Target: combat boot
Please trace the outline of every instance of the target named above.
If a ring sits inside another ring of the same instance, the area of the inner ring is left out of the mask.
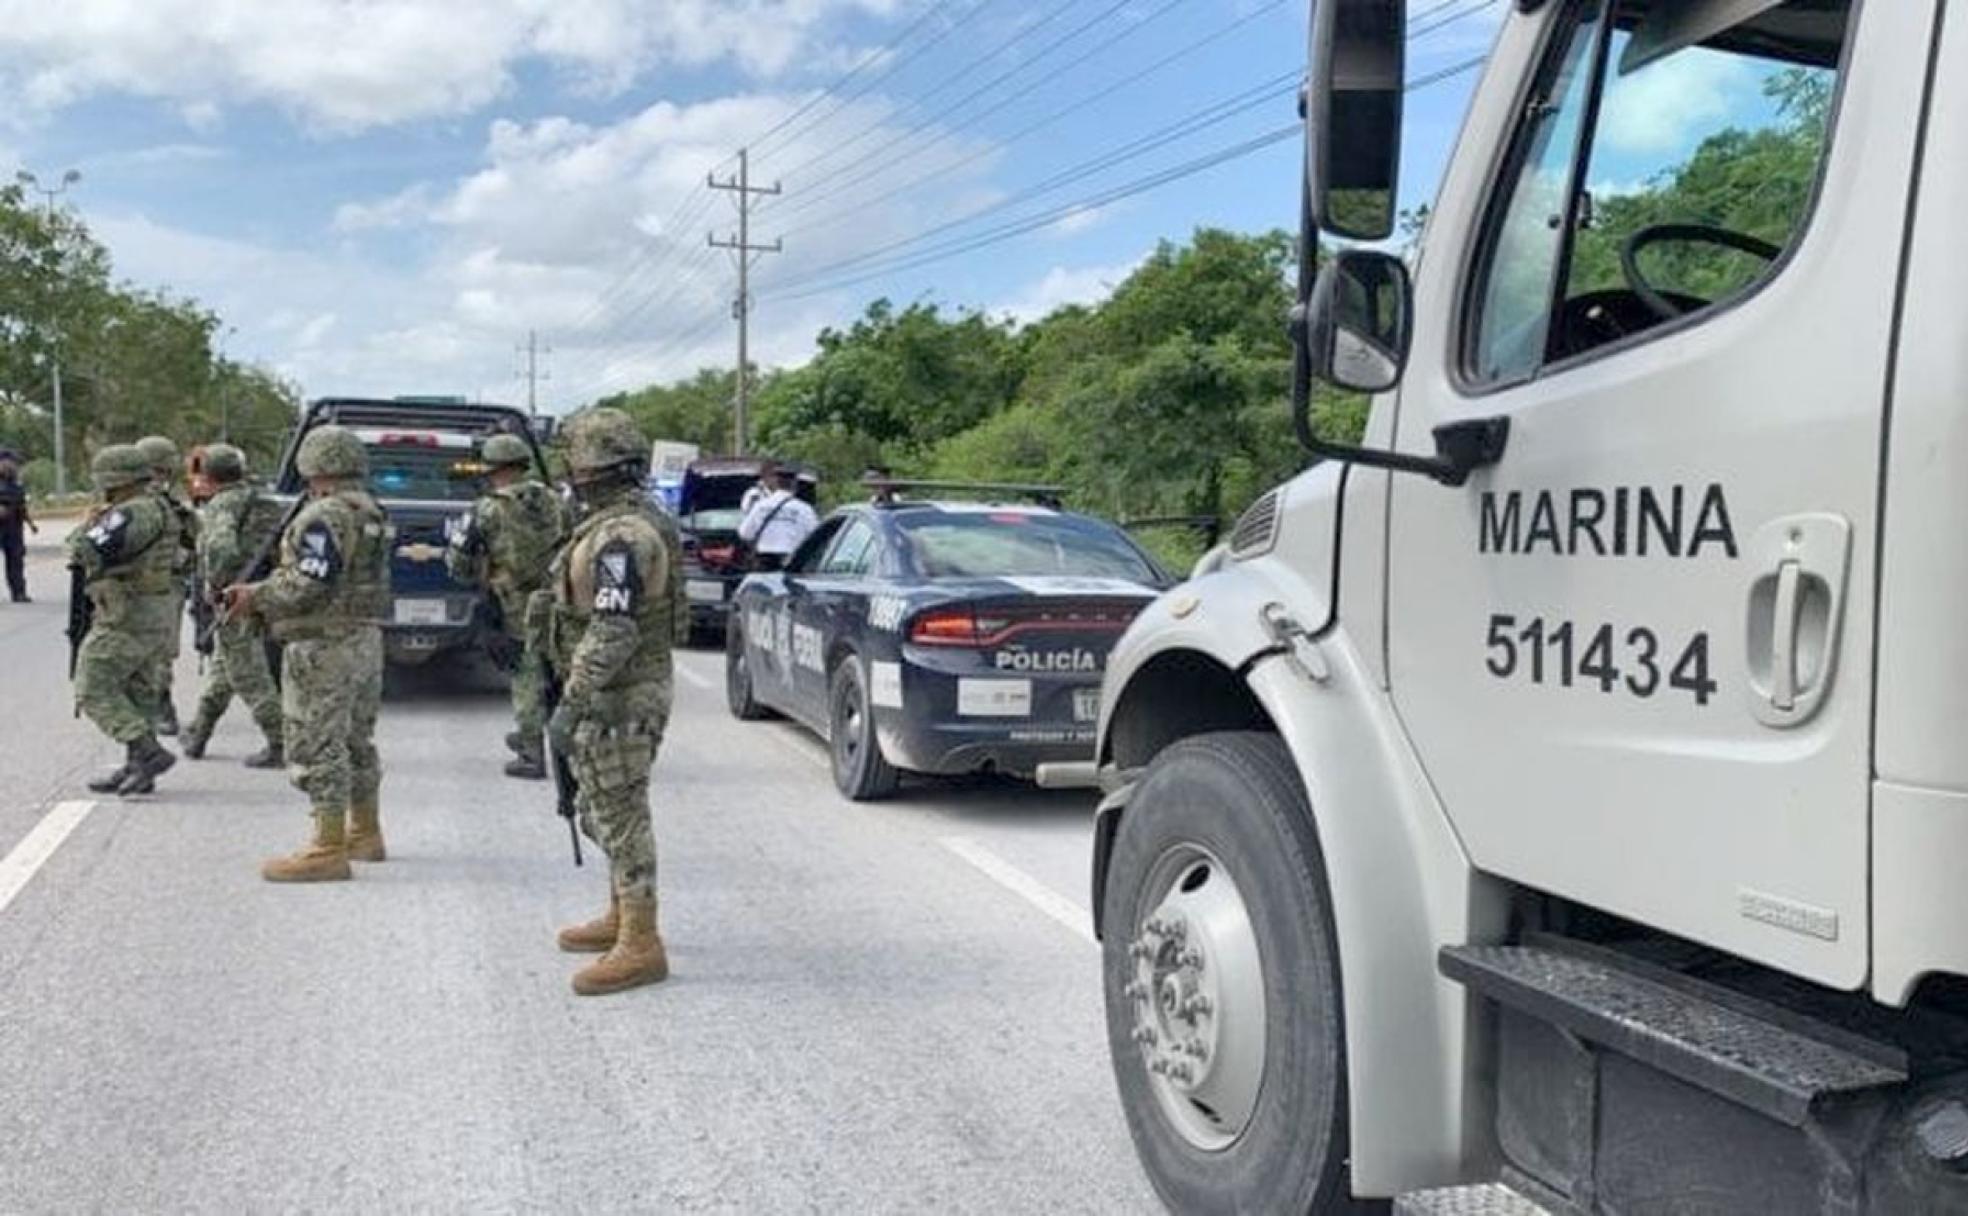
[[[120,797],[152,793],[155,788],[155,778],[175,765],[177,757],[151,736],[146,736],[133,744],[129,771],[116,791]]]
[[[88,790],[100,793],[115,793],[131,774],[137,755],[137,743],[126,744],[126,758],[122,765],[108,773],[86,783]]]
[[[508,732],[504,737],[504,742],[508,749],[518,755],[524,755],[526,751],[527,736],[518,730]]]
[[[160,712],[156,715],[154,729],[156,735],[165,737],[176,736],[180,730],[180,725],[173,702],[166,698]]]
[[[624,897],[619,900],[619,927],[614,945],[600,959],[575,974],[572,981],[573,990],[580,995],[604,995],[666,980],[669,973],[666,950],[656,926],[657,902],[654,898]]]
[[[347,839],[347,853],[350,860],[371,863],[383,862],[386,858],[385,843],[380,830],[378,801],[374,798],[352,802]]]
[[[205,757],[207,747],[214,725],[201,718],[194,718],[188,729],[183,732],[181,739],[181,752],[186,759],[201,760]]]
[[[620,924],[619,901],[611,890],[609,906],[602,916],[582,924],[562,929],[556,939],[561,950],[573,953],[602,953],[612,948],[616,941]]]
[[[245,767],[260,769],[275,769],[284,767],[284,746],[280,739],[270,739],[263,749],[244,758],[241,762]]]
[[[269,860],[262,864],[261,875],[267,881],[285,883],[344,881],[352,878],[345,829],[345,818],[342,812],[317,809],[314,813],[315,834],[311,843],[291,855]]]
[[[504,766],[504,773],[510,777],[534,780],[542,780],[547,776],[542,747],[538,739],[528,742],[522,738],[520,747],[515,748],[516,756]]]

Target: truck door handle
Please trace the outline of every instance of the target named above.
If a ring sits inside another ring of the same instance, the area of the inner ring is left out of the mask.
[[[1750,585],[1745,656],[1749,708],[1762,724],[1781,730],[1801,725],[1816,715],[1832,685],[1835,672],[1850,546],[1850,525],[1841,517],[1825,513],[1784,517],[1765,526],[1752,539],[1744,556],[1756,573]]]

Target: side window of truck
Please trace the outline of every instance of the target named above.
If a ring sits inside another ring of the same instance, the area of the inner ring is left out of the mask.
[[[1825,154],[1851,0],[1801,0],[1758,4],[1735,0],[1584,0],[1572,4],[1558,24],[1493,195],[1465,309],[1463,375],[1478,387],[1512,383],[1663,326],[1738,301],[1775,274],[1807,226]]]

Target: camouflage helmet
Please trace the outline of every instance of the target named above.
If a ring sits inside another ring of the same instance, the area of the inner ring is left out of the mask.
[[[301,442],[296,458],[296,467],[303,477],[353,478],[367,475],[367,454],[362,444],[352,431],[338,425],[328,424],[312,429]]]
[[[131,444],[116,444],[107,446],[96,453],[91,463],[91,477],[97,489],[106,493],[114,490],[148,483],[153,477],[152,465],[139,446]]]
[[[154,476],[161,480],[176,478],[181,466],[181,456],[177,445],[168,437],[153,434],[140,439],[135,446],[141,453]]]
[[[244,452],[236,446],[221,443],[204,447],[201,471],[212,479],[223,482],[237,481],[245,475],[246,464]]]
[[[632,418],[620,409],[604,407],[588,410],[575,416],[566,426],[569,467],[577,475],[597,473],[630,463],[647,461],[649,454],[648,442]]]
[[[531,450],[523,439],[513,434],[501,433],[486,439],[480,456],[486,464],[496,468],[530,464],[532,459]]]

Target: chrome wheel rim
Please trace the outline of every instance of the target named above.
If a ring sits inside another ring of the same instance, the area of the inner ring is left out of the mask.
[[[1263,968],[1248,908],[1233,878],[1217,857],[1198,844],[1180,844],[1166,851],[1151,867],[1133,937],[1128,944],[1129,965],[1122,995],[1131,1010],[1132,1036],[1150,1088],[1171,1126],[1193,1147],[1212,1152],[1229,1148],[1250,1125],[1261,1089],[1266,1045],[1266,1007]]]

